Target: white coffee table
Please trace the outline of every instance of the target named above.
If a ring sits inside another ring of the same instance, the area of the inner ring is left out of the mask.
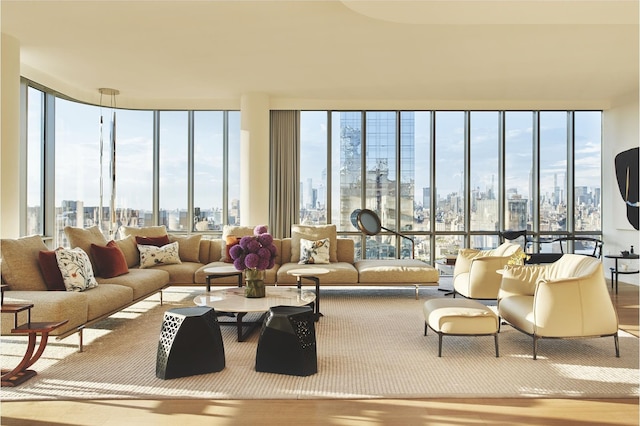
[[[220,278],[224,277],[237,276],[238,282],[238,287],[242,287],[242,271],[237,270],[233,265],[224,265],[220,266],[215,266],[203,269],[204,274],[205,272],[206,284],[206,288],[207,292],[210,292],[211,284],[212,279]]]
[[[287,274],[291,275],[296,277],[297,281],[297,288],[301,290],[302,283],[302,279],[306,279],[311,281],[315,283],[316,299],[315,305],[315,309],[316,321],[323,315],[319,310],[320,298],[320,280],[317,276],[326,274],[330,272],[328,269],[319,267],[306,267],[294,269],[287,271]]]
[[[248,298],[244,296],[244,288],[231,288],[215,290],[198,296],[194,298],[194,303],[199,306],[208,306],[213,308],[218,312],[234,313],[236,317],[236,322],[224,321],[219,321],[219,325],[236,325],[238,341],[242,342],[250,335],[253,330],[262,324],[267,311],[273,306],[299,306],[314,305],[317,296],[311,291],[304,291],[300,289],[266,286],[266,296],[262,298]],[[243,318],[249,313],[264,313],[255,321],[243,322]],[[244,327],[248,327],[246,331],[242,332]]]

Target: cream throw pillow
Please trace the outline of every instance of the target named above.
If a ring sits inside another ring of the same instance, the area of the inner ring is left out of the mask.
[[[296,263],[300,261],[300,254],[301,240],[303,239],[315,241],[327,238],[329,239],[329,262],[337,262],[337,230],[336,225],[332,224],[328,225],[301,225],[297,224],[292,226],[291,247],[291,261]]]
[[[160,247],[149,245],[137,245],[140,255],[140,269],[148,268],[159,265],[180,264],[181,262],[179,255],[179,242],[174,242]]]
[[[72,291],[81,292],[98,286],[88,254],[82,248],[67,249],[63,248],[59,248],[55,250],[58,266],[62,275],[65,287],[67,291]]]
[[[329,252],[330,242],[329,238],[325,238],[325,239],[313,241],[304,239],[301,239],[301,243],[300,252],[301,252],[299,264],[329,264]]]

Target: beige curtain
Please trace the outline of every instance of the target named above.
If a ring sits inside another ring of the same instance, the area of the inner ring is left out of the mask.
[[[299,166],[300,124],[300,111],[280,110],[273,110],[270,114],[270,207],[269,228],[274,238],[285,238],[291,236],[291,226],[299,221],[299,183],[300,179]]]

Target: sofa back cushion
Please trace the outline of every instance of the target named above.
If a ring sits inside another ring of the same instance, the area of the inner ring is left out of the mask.
[[[200,263],[200,242],[203,237],[199,234],[188,236],[177,236],[171,235],[169,238],[170,242],[178,242],[179,248],[179,257],[182,262],[193,262]]]
[[[337,238],[336,243],[337,248],[336,251],[337,262],[343,262],[353,264],[355,261],[355,241],[349,238]],[[274,243],[278,249],[278,254],[276,258],[276,264],[282,265],[283,264],[293,262],[291,252],[292,242],[292,238],[285,238],[283,239],[274,239]]]
[[[330,262],[338,262],[337,253],[337,229],[335,224],[321,225],[303,225],[298,224],[292,225],[291,232],[291,262],[297,263],[300,259],[301,247],[301,240],[304,239],[314,241],[329,238],[329,258]]]
[[[138,236],[153,237],[160,237],[168,234],[165,225],[161,225],[159,226],[135,227],[121,226],[119,230],[120,234],[120,238],[123,239],[130,235],[134,237]]]
[[[80,248],[88,255],[94,270],[96,269],[96,264],[90,253],[91,248],[91,244],[102,246],[106,246],[107,241],[100,229],[96,226],[84,228],[65,226],[64,231],[69,241],[71,248]]]
[[[116,239],[116,243],[123,253],[127,263],[127,267],[130,268],[134,267],[139,264],[140,257],[136,242],[135,237],[130,235],[123,239],[117,240]]]
[[[344,262],[352,264],[355,262],[355,240],[348,238],[337,238],[337,262]]]
[[[201,239],[200,246],[200,255],[201,263],[206,264],[213,262],[220,261],[222,257],[222,252],[224,249],[224,241],[219,239]]]
[[[10,290],[19,290],[23,291],[34,290],[46,291],[47,289],[44,279],[40,271],[39,262],[39,252],[48,249],[39,235],[25,237],[16,239],[4,239],[0,240],[0,251],[2,259],[1,267],[3,281],[10,286]]]

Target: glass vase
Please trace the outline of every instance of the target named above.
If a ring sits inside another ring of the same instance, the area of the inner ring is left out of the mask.
[[[244,293],[246,298],[258,298],[265,297],[265,282],[264,282],[266,274],[265,270],[251,269],[245,269],[245,289]]]

